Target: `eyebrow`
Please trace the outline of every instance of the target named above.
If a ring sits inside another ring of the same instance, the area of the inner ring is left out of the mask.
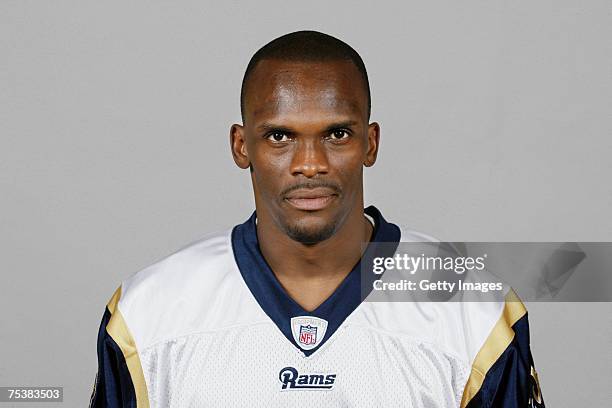
[[[357,123],[356,121],[347,120],[349,121],[344,121],[331,124],[331,125],[326,128],[326,131],[329,131],[342,128],[349,128],[358,124]]]
[[[274,123],[265,122],[258,126],[256,130],[263,131],[279,131],[288,133],[292,133],[295,131],[291,128],[286,126],[273,124]],[[345,128],[349,128],[356,125],[357,123],[356,121],[348,120],[349,121],[344,121],[333,123],[326,127],[325,131],[331,131],[337,129]]]
[[[264,122],[259,127],[258,125],[257,130],[264,131],[280,131],[289,133],[292,132],[292,129],[288,127],[280,125],[276,125],[272,123]]]

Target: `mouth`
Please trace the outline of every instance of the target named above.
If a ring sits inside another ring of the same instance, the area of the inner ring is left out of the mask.
[[[333,190],[326,188],[315,188],[313,189],[301,189],[293,191],[285,197],[285,201],[298,210],[307,211],[316,211],[321,210],[330,205],[337,195]]]

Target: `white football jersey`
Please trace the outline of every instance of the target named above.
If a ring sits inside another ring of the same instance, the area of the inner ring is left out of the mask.
[[[501,294],[498,302],[368,302],[361,299],[359,264],[332,295],[314,311],[305,311],[288,296],[265,261],[259,249],[254,214],[249,220],[229,231],[207,236],[137,273],[122,283],[107,305],[98,340],[99,370],[90,406],[176,407],[428,407],[543,406],[529,349],[526,312],[521,302],[504,300],[514,293]],[[425,241],[430,237],[389,224],[373,206],[365,210],[375,224],[372,242]]]

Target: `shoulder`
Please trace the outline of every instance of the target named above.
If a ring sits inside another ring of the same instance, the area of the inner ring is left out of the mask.
[[[420,292],[421,296],[415,297],[405,293],[395,293],[368,297],[356,315],[352,322],[362,324],[374,330],[380,330],[394,336],[404,336],[418,342],[430,344],[460,359],[470,366],[491,335],[497,337],[501,334],[506,338],[512,334],[512,326],[527,313],[525,307],[510,287],[502,282],[501,290],[487,293],[481,296],[471,293],[467,296],[460,292],[445,298],[428,299]],[[446,245],[453,246],[452,250],[462,255],[462,248],[455,244],[445,243],[428,234],[401,226],[401,243],[422,243],[426,245],[414,247],[419,252],[428,245],[432,248]],[[439,276],[434,273],[425,277],[429,281],[449,280],[478,281],[483,282],[500,280],[484,270],[469,276],[452,274]],[[417,274],[410,276],[405,275],[401,277],[414,281],[417,285],[423,278]]]
[[[405,226],[399,226],[400,232],[401,230],[401,235],[400,242],[440,242],[440,240],[432,236],[427,234],[420,231],[415,230]]]
[[[231,230],[210,234],[180,249],[134,274],[123,282],[108,304],[120,312],[140,351],[156,343],[195,333],[218,330],[242,320],[256,320],[260,318],[259,308],[248,294],[235,262],[231,242]]]
[[[143,298],[149,298],[153,294],[164,297],[174,297],[179,294],[186,295],[197,292],[201,295],[205,295],[215,286],[211,284],[231,272],[232,258],[232,253],[230,241],[230,230],[207,235],[144,268],[131,276],[122,283],[122,295],[120,304],[125,312],[138,303]]]

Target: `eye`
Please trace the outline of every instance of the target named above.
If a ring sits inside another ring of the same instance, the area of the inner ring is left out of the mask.
[[[266,136],[267,139],[273,142],[285,142],[289,140],[289,138],[286,133],[280,132],[272,132]]]
[[[348,132],[346,130],[340,129],[336,129],[338,130],[334,130],[330,133],[329,138],[333,140],[341,140],[346,139],[350,136]]]

